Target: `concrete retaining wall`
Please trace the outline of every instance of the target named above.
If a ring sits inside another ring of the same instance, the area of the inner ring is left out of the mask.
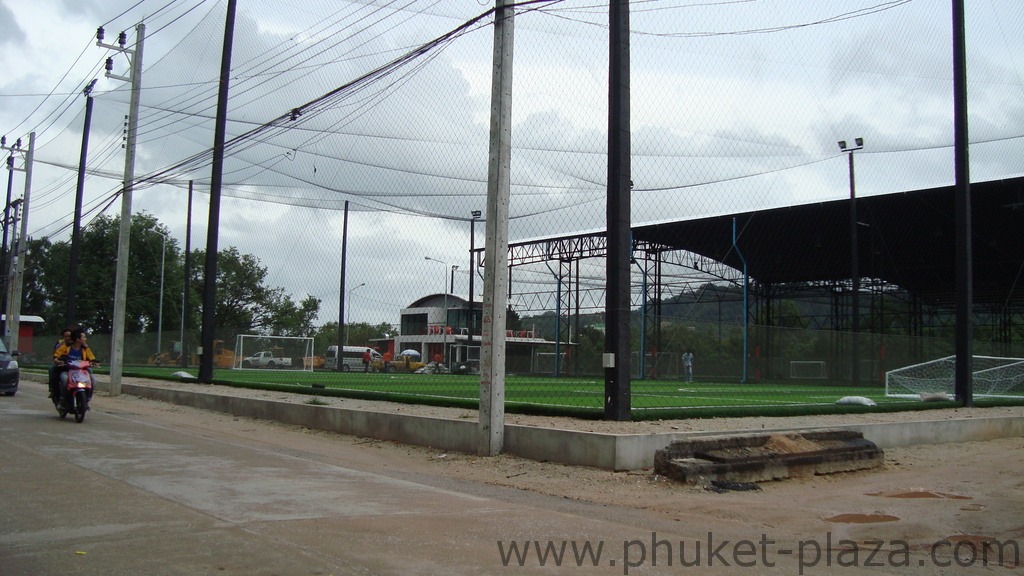
[[[467,453],[476,453],[478,444],[477,421],[448,419],[362,411],[342,408],[182,392],[171,389],[123,384],[123,393],[242,416],[267,419],[340,433]],[[723,432],[708,432],[636,435],[597,433],[505,424],[503,452],[530,459],[616,470],[653,468],[655,452],[678,440]],[[970,441],[981,441],[999,438],[1024,436],[1024,418],[1014,417],[978,418],[843,425],[844,429],[857,431],[881,448]],[[759,433],[791,430],[783,429],[737,431],[737,433]],[[800,427],[808,431],[815,427]]]
[[[476,453],[478,444],[478,424],[476,420],[459,420],[357,410],[335,407],[228,396],[211,393],[183,391],[168,387],[142,386],[122,383],[122,393],[244,417],[258,418],[361,437],[366,437],[465,453]],[[504,430],[504,452],[529,459],[617,470],[653,468],[655,452],[676,441],[709,434],[721,435],[722,431],[661,434],[606,434],[506,424]],[[1024,417],[973,418],[845,425],[841,428],[857,431],[881,448],[970,441],[981,441],[999,438],[1024,436]],[[785,432],[790,428],[734,431],[740,433]],[[23,378],[45,382],[45,375],[23,374]],[[96,388],[103,390],[107,384],[99,381]],[[803,431],[816,428],[803,426]]]

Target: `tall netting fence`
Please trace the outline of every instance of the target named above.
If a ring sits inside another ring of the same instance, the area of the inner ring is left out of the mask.
[[[218,236],[217,327],[213,355],[216,381],[321,387],[347,393],[472,404],[478,398],[484,231],[500,223],[486,221],[495,14],[480,3],[307,1],[239,3],[234,42],[220,217],[209,230],[211,147],[225,3],[150,16],[141,114],[124,363],[140,374],[197,369],[204,256],[209,233]],[[642,225],[840,200],[850,195],[846,158],[835,142],[862,137],[866,143],[858,153],[857,194],[871,196],[948,184],[952,177],[951,31],[948,1],[695,2],[665,0],[630,3],[631,223]],[[524,2],[516,7],[508,236],[512,245],[508,276],[507,399],[510,405],[601,411],[607,272],[600,237],[605,227],[608,160],[608,6],[576,1]],[[863,295],[861,328],[855,335],[849,322],[849,281],[804,287],[801,298],[774,294],[723,262],[730,254],[696,254],[664,247],[654,258],[637,245],[631,266],[632,406],[640,411],[783,403],[828,404],[839,394],[882,395],[885,371],[949,353],[955,341],[948,308],[884,315],[885,295]],[[977,115],[999,119],[972,125],[972,178],[995,179],[1019,172],[1020,107],[1024,66],[1021,62],[1024,14],[1009,0],[970,5],[970,88]],[[106,79],[97,86],[84,223],[90,243],[76,322],[92,330],[96,351],[107,352],[127,88]],[[67,259],[68,201],[75,189],[67,151],[78,144],[80,118],[68,118],[63,133],[47,133],[40,148],[34,237],[53,241],[40,256]],[[66,266],[39,272],[40,287],[25,298],[47,322],[41,333],[58,333],[66,294]],[[1002,333],[975,340],[976,349],[999,348],[999,356],[1021,356],[1017,324],[999,321]],[[311,348],[295,351],[272,337],[312,338]],[[259,364],[258,358],[287,358],[293,370]],[[822,245],[824,253],[847,254],[849,245]],[[877,238],[878,252],[903,238]],[[108,25],[134,29],[127,16]]]

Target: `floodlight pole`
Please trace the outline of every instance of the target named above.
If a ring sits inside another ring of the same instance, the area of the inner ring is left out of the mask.
[[[204,266],[204,280],[201,333],[201,343],[202,349],[198,379],[202,383],[212,383],[213,370],[214,341],[216,333],[216,290],[219,224],[223,170],[230,78],[231,59],[237,0],[228,0],[224,31],[212,157],[206,250]]]
[[[629,0],[611,0],[609,9],[609,77],[608,136],[608,169],[606,211],[607,248],[606,265],[607,269],[605,315],[606,328],[605,343],[602,365],[604,369],[604,419],[624,421],[631,419],[631,395],[630,262],[632,249],[631,226],[631,214],[630,99]]]
[[[966,44],[964,0],[953,0],[953,31],[954,125],[954,147],[956,247],[956,295],[955,382],[954,386],[955,398],[966,407],[973,407],[973,292],[972,225],[970,179],[966,55]]]
[[[854,385],[859,385],[860,381],[859,358],[859,324],[860,320],[859,307],[860,278],[859,269],[858,238],[854,162],[854,151],[863,149],[863,138],[855,138],[855,146],[848,146],[846,141],[838,141],[840,150],[848,154],[850,202],[850,225],[851,273],[851,312],[852,318],[851,329],[852,333],[851,368],[851,380]]]
[[[78,268],[80,253],[82,208],[87,157],[93,107],[93,97],[90,93],[98,80],[94,79],[83,89],[86,101],[84,124],[76,189],[76,195],[74,217],[72,225],[72,234],[69,271],[68,288],[64,326],[71,326],[75,324],[76,318]]]

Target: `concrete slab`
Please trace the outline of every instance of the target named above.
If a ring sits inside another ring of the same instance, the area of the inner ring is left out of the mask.
[[[706,481],[757,482],[804,476],[866,469],[881,466],[884,460],[884,452],[873,443],[864,439],[861,433],[845,430],[808,430],[783,433],[769,433],[707,436],[674,442],[655,453],[655,471],[663,476],[691,484]]]

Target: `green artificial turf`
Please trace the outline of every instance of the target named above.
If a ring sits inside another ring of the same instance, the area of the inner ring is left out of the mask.
[[[634,419],[654,419],[738,416],[779,416],[912,410],[958,406],[955,402],[922,402],[917,400],[886,397],[882,386],[853,386],[825,383],[816,384],[783,382],[731,383],[683,382],[679,380],[632,380],[631,385],[631,411]],[[404,402],[461,407],[476,409],[479,397],[479,375],[383,373],[215,369],[213,380],[219,384],[328,396],[383,399]],[[594,377],[548,377],[507,375],[505,381],[506,410],[513,412],[599,418],[603,415],[604,381]],[[127,367],[124,375],[176,380],[171,376],[181,368]],[[875,401],[878,406],[836,405],[835,401],[844,396],[863,396]],[[976,399],[977,406],[1024,404],[1024,398],[1016,399]],[[193,368],[185,371],[194,376],[198,372]]]

